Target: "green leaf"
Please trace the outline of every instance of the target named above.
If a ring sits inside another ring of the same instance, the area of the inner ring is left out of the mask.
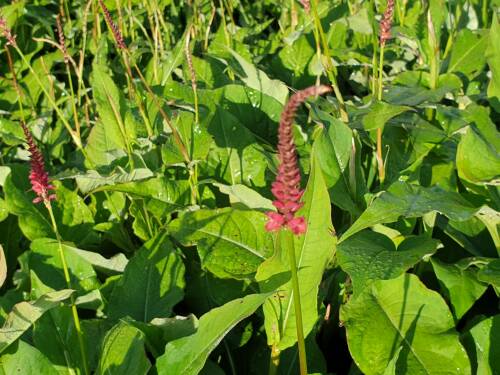
[[[332,258],[335,251],[335,238],[332,232],[331,216],[329,196],[320,166],[317,154],[313,151],[314,158],[312,160],[311,172],[305,193],[303,197],[304,205],[296,215],[305,216],[307,223],[307,232],[300,236],[294,236],[294,244],[297,262],[298,276],[300,287],[304,331],[305,337],[311,332],[318,318],[318,291],[322,276],[328,261]],[[292,287],[290,279],[290,269],[288,257],[288,250],[281,246],[272,256],[259,267],[256,277],[262,292],[278,292],[275,296],[266,301],[264,305],[265,326],[269,345],[276,345],[281,351],[294,345],[297,341],[294,310],[293,305]]]
[[[487,46],[488,38],[488,34],[481,35],[477,35],[468,29],[463,29],[459,31],[450,54],[447,72],[459,72],[469,77],[474,73],[479,72],[483,67],[485,63],[485,51]]]
[[[230,50],[231,53],[243,71],[240,75],[241,80],[249,87],[259,91],[269,96],[274,98],[279,102],[284,105],[288,94],[288,89],[284,83],[278,80],[270,80],[266,73],[258,69],[233,50]]]
[[[264,197],[254,190],[242,184],[230,185],[226,185],[218,183],[213,183],[220,191],[220,192],[229,196],[230,203],[233,208],[252,209],[263,211],[273,211],[277,209],[272,205],[272,201]]]
[[[263,213],[252,211],[245,211],[227,208],[213,210],[200,210],[183,214],[180,218],[173,221],[169,226],[172,236],[185,246],[197,245],[198,252],[203,266],[218,277],[225,278],[229,277],[239,279],[251,277],[255,272],[257,268],[274,250],[273,236],[264,230],[266,217]]]
[[[98,367],[97,371],[97,375],[119,375],[123,374],[146,375],[150,369],[151,365],[147,357],[145,349],[145,336],[140,330],[126,322],[121,321],[111,329],[105,337]]]
[[[436,259],[431,259],[432,265],[438,279],[444,290],[444,295],[450,300],[452,309],[457,320],[460,320],[463,316],[481,296],[486,291],[487,285],[478,281],[477,270],[473,265],[463,260],[459,263],[449,264],[444,263]]]
[[[60,374],[53,365],[39,350],[23,341],[20,340],[16,348],[3,353],[0,362],[0,373],[7,375],[10,374],[28,374],[51,375],[58,375]]]
[[[217,346],[228,332],[240,321],[254,313],[264,302],[268,298],[269,294],[252,294],[240,299],[231,301],[220,307],[211,310],[200,318],[198,330],[195,334],[168,343],[166,347],[165,354],[158,358],[156,366],[158,371],[158,375],[195,375],[199,373],[203,367],[209,355]]]
[[[494,375],[500,373],[500,347],[498,343],[500,339],[500,315],[496,315],[487,319],[483,320],[470,329],[464,336],[465,345],[473,362],[473,366],[477,365],[477,373],[475,370],[472,374],[483,375]]]
[[[0,331],[0,353],[2,353],[6,348],[20,337],[26,331],[45,313],[51,309],[60,306],[61,303],[69,298],[74,291],[67,289],[48,293],[31,302],[21,302],[15,305],[13,309],[9,314],[6,321]]]
[[[59,306],[49,311],[40,318],[34,326],[33,333],[33,340],[35,345],[54,365],[60,373],[74,372],[83,374],[83,361],[80,350],[79,342],[70,306]],[[92,339],[84,340],[84,345],[90,346],[100,344],[91,342],[97,338],[92,336]]]
[[[53,231],[47,211],[43,204],[34,204],[32,201],[35,196],[34,192],[27,194],[26,191],[29,190],[28,169],[23,167],[12,169],[12,173],[6,179],[4,185],[4,189],[7,206],[10,212],[18,217],[20,227],[26,237],[31,240],[43,237],[50,237],[54,235]],[[93,242],[96,237],[92,230],[93,222],[93,214],[82,199],[77,193],[66,188],[58,181],[51,181],[55,188],[56,199],[52,203],[56,220],[61,237],[77,243]]]
[[[337,257],[339,264],[344,271],[348,273],[352,280],[354,296],[356,296],[368,287],[371,282],[378,280],[384,280],[396,278],[405,272],[421,260],[430,257],[440,246],[439,241],[424,236],[412,237],[407,237],[396,247],[394,243],[386,236],[378,233],[365,230],[354,235],[339,244],[337,248]]]
[[[483,135],[478,133],[473,127],[468,127],[465,134],[462,137],[458,145],[456,156],[456,164],[459,176],[467,181],[478,184],[485,184],[500,185],[500,154],[493,144],[488,141]]]
[[[156,177],[150,179],[119,184],[102,186],[96,191],[102,191],[100,190],[120,192],[129,194],[134,197],[147,199],[151,201],[151,204],[157,204],[163,206],[169,211],[174,211],[183,207],[189,203],[190,192],[188,182],[184,180],[176,180],[168,179],[165,177]]]
[[[123,93],[115,84],[113,80],[108,73],[108,69],[104,66],[97,63],[93,65],[92,78],[93,98],[95,102],[99,116],[97,123],[92,127],[85,146],[86,154],[93,165],[108,165],[120,155],[124,155],[124,151],[130,146],[132,140],[143,133],[127,103]]]
[[[88,170],[84,173],[75,174],[64,176],[66,178],[75,178],[79,189],[83,195],[98,189],[101,186],[120,184],[143,180],[153,177],[153,173],[147,168],[136,168],[130,172],[126,172],[120,169],[114,171],[107,175],[102,175],[94,170]]]
[[[395,182],[387,191],[382,193],[366,210],[342,236],[341,241],[345,240],[353,234],[376,224],[389,223],[397,221],[400,217],[409,218],[420,217],[427,213],[436,211],[444,215],[453,220],[462,221],[469,219],[478,211],[458,193],[444,191],[438,186],[426,188],[402,182]]]
[[[493,12],[493,17],[491,27],[489,34],[488,45],[485,52],[485,56],[491,72],[491,77],[487,89],[487,93],[490,103],[495,110],[500,113],[500,47],[498,42],[500,39],[500,24],[496,12]]]
[[[329,122],[327,129],[323,130],[315,142],[314,152],[316,153],[332,202],[344,209],[356,215],[360,213],[360,209],[356,202],[356,198],[357,192],[353,191],[354,187],[349,180],[349,176],[351,172],[349,168],[353,143],[353,137],[352,130],[345,124],[339,120],[322,116],[321,119]]]
[[[477,273],[477,278],[481,281],[489,284],[493,286],[500,291],[500,259],[492,260]]]
[[[341,308],[341,319],[346,327],[349,350],[359,368],[367,375],[383,374],[386,368],[398,349],[402,347],[396,366],[398,374],[443,374],[448,373],[469,375],[471,371],[468,357],[459,340],[451,314],[443,299],[436,292],[430,291],[415,275],[405,274],[395,279],[375,281],[357,297]]]
[[[168,317],[172,314],[172,309],[183,297],[185,267],[179,254],[168,239],[168,234],[164,232],[144,244],[127,264],[123,276],[115,287],[110,298],[108,315],[114,320],[128,315],[138,321],[148,322],[155,318]]]
[[[370,107],[369,111],[363,118],[363,125],[365,130],[369,131],[381,128],[383,129],[384,125],[392,118],[406,111],[412,110],[412,108],[407,106],[402,106],[390,104],[386,102],[377,101]]]
[[[5,196],[5,200],[8,210],[13,214],[18,216],[19,227],[23,233],[28,239],[33,240],[40,237],[46,237],[52,235],[53,233],[50,223],[46,217],[42,213],[24,193],[14,184],[12,174],[10,174],[6,177],[3,188]]]
[[[265,172],[267,167],[267,160],[262,146],[258,144],[255,135],[241,122],[241,118],[234,115],[227,111],[217,108],[213,117],[208,126],[208,130],[213,136],[215,140],[215,145],[210,154],[209,164],[215,170],[215,174],[231,185],[240,184],[244,184],[252,186],[266,186]]]
[[[53,290],[58,290],[67,287],[60,252],[58,240],[43,238],[35,240],[31,243],[31,251],[29,254],[29,263],[30,271],[35,273],[37,277],[43,284],[42,289],[38,289],[35,284],[32,284],[32,292],[34,296],[38,297],[47,292],[47,287]],[[69,273],[72,287],[78,291],[87,292],[98,288],[100,284],[94,271],[91,264],[77,254],[74,247],[62,243],[61,245]]]

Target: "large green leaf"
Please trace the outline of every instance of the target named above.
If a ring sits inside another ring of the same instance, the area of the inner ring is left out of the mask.
[[[21,340],[20,340],[15,350],[11,350],[4,352],[0,359],[0,374],[4,375],[15,374],[28,374],[51,375],[58,375],[60,374],[49,360],[38,350],[34,347]]]
[[[370,283],[376,280],[383,280],[396,278],[425,257],[429,257],[436,251],[439,246],[439,241],[424,236],[412,237],[408,237],[401,242],[397,247],[389,238],[382,234],[366,230],[356,234],[339,244],[337,250],[337,256],[339,264],[344,271],[348,273],[352,280],[354,294],[355,296],[362,292]]]
[[[448,72],[458,72],[468,76],[481,70],[485,63],[485,51],[487,46],[488,38],[488,34],[480,35],[475,35],[470,29],[464,29],[459,32],[453,45],[448,64]]]
[[[96,104],[99,120],[92,128],[87,140],[87,144],[85,148],[86,154],[91,162],[95,165],[106,165],[110,163],[120,155],[124,155],[124,151],[138,135],[144,134],[133,114],[129,109],[130,105],[126,103],[124,95],[118,88],[109,74],[107,69],[104,65],[93,64],[92,78],[93,98]]]
[[[474,267],[472,262],[465,260],[451,264],[444,263],[436,259],[432,259],[432,264],[437,277],[444,289],[444,295],[450,300],[453,312],[457,319],[461,319],[464,315],[482,294],[486,291],[487,285],[478,281],[477,272],[479,271]]]
[[[267,166],[267,161],[263,149],[258,143],[254,135],[241,121],[241,117],[237,117],[229,112],[217,107],[213,118],[208,126],[208,131],[213,135],[215,142],[213,149],[211,150],[209,162],[217,175],[231,185],[238,184],[246,184],[252,186],[265,186],[266,182],[265,177],[265,173]]]
[[[357,181],[352,183],[350,177],[352,173],[360,172],[357,169],[353,171],[350,170],[353,142],[353,137],[352,130],[345,124],[339,120],[329,117],[322,116],[321,119],[329,122],[327,129],[323,130],[316,140],[314,152],[318,154],[318,160],[326,182],[332,202],[344,209],[356,215],[360,213],[360,209],[355,201],[358,194],[363,192],[363,187],[355,186]],[[361,192],[356,192],[355,188]]]
[[[13,309],[9,314],[6,321],[0,331],[0,353],[2,353],[6,348],[20,337],[26,331],[46,312],[60,305],[64,301],[68,299],[74,291],[67,289],[48,293],[31,302],[21,302],[15,305]]]
[[[139,329],[122,320],[109,331],[105,337],[96,375],[120,375],[124,374],[145,375],[147,374],[151,366],[146,354],[145,347],[145,336]]]
[[[266,216],[261,212],[245,211],[228,208],[212,210],[200,210],[183,214],[180,218],[173,221],[169,226],[172,236],[186,246],[197,245],[198,252],[204,267],[219,277],[225,278],[229,277],[238,279],[250,277],[254,274],[258,266],[273,252],[273,236],[264,230]]]
[[[487,94],[491,105],[494,107],[497,112],[500,112],[500,47],[498,42],[500,39],[500,24],[497,13],[493,11],[493,17],[489,34],[488,45],[485,52],[485,56],[491,71],[491,76],[487,90]]]
[[[383,374],[387,366],[400,347],[402,348],[396,365],[398,374],[471,374],[469,359],[455,331],[452,315],[443,299],[436,292],[430,291],[415,275],[405,274],[395,279],[375,281],[357,297],[341,308],[341,319],[346,327],[349,349],[358,367],[367,375]]]
[[[482,375],[495,375],[500,373],[500,347],[498,343],[500,339],[500,315],[495,315],[495,316],[482,320],[463,335],[465,345],[473,362],[473,368],[478,370],[473,374]]]
[[[167,233],[162,233],[144,244],[127,264],[123,276],[115,287],[110,298],[108,315],[114,319],[129,316],[139,321],[148,322],[155,318],[165,318],[171,315],[173,306],[183,299],[185,282],[184,278],[185,268],[180,255],[169,240]]]
[[[345,240],[349,237],[363,229],[370,227],[376,224],[396,222],[400,217],[409,218],[420,217],[427,213],[436,211],[444,215],[453,220],[462,221],[469,219],[476,213],[477,209],[475,208],[458,193],[445,191],[438,186],[427,188],[402,182],[396,182],[385,192],[375,199],[352,226],[341,236],[341,241]]]
[[[371,106],[369,111],[363,118],[363,123],[365,130],[369,131],[381,128],[383,129],[384,125],[392,118],[406,111],[411,110],[411,107],[395,105],[380,101],[378,101]]]
[[[456,163],[459,176],[469,182],[480,184],[487,184],[500,185],[500,155],[498,149],[486,139],[484,135],[478,133],[473,127],[469,127],[466,132],[462,137],[459,143],[456,156]],[[498,138],[498,133],[494,135]]]
[[[220,307],[213,309],[202,316],[199,320],[199,326],[197,332],[190,336],[175,340],[167,344],[165,354],[158,358],[156,366],[158,371],[158,375],[195,375],[199,373],[203,367],[209,355],[217,346],[228,332],[240,321],[254,313],[264,302],[268,298],[269,294],[252,294],[240,299],[233,300]]]
[[[183,207],[189,203],[190,192],[188,182],[184,180],[172,180],[165,177],[156,177],[145,180],[103,186],[97,189],[97,191],[103,190],[110,191],[120,192],[129,194],[134,197],[148,199],[149,207],[154,206],[159,207],[163,207],[166,212],[174,211]]]
[[[307,221],[307,230],[305,234],[298,236],[294,236],[294,245],[296,255],[302,307],[304,330],[306,336],[310,333],[318,318],[318,290],[327,262],[332,258],[335,251],[335,238],[332,231],[330,203],[327,188],[320,167],[318,156],[315,156],[312,162],[311,172],[306,190],[303,197],[304,205],[296,215],[304,215]],[[260,266],[256,277],[262,292],[278,292],[264,304],[265,325],[269,345],[274,345],[283,350],[294,345],[297,341],[294,309],[293,305],[294,301],[290,279],[290,269],[287,249],[280,246],[270,258]],[[312,155],[317,155],[314,151]]]
[[[10,212],[18,217],[20,228],[28,239],[33,240],[37,238],[54,236],[46,208],[41,204],[35,205],[32,201],[35,196],[34,193],[24,193],[29,190],[28,179],[28,168],[20,167],[12,169],[12,173],[6,178],[4,185],[4,189],[7,206]],[[59,231],[63,239],[67,239],[76,243],[91,242],[95,239],[95,235],[91,229],[94,221],[92,213],[83,200],[77,193],[68,189],[58,181],[51,182],[55,186],[56,200],[52,204]]]
[[[275,99],[284,105],[288,94],[288,88],[284,83],[278,80],[271,80],[266,73],[258,69],[252,64],[247,61],[240,55],[234,51],[230,50],[233,56],[240,66],[242,70],[240,77],[247,86],[251,88],[259,91]]]
[[[32,292],[34,296],[39,297],[48,290],[47,287],[53,290],[58,290],[67,287],[60,252],[62,250],[68,269],[72,287],[79,291],[87,292],[98,288],[100,284],[96,274],[90,263],[83,258],[76,252],[74,247],[62,243],[60,250],[58,241],[46,238],[41,238],[32,242],[29,257],[29,263],[30,271],[35,273],[37,278],[43,283],[40,291],[37,287],[37,283],[32,282]]]

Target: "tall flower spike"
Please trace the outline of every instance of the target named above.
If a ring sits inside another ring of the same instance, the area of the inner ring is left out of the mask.
[[[15,47],[17,47],[16,39],[15,35],[12,34],[10,29],[7,25],[6,19],[0,16],[0,33],[4,36],[7,41],[6,45],[11,45]]]
[[[65,37],[61,21],[61,16],[57,14],[56,21],[57,29],[58,33],[58,37],[61,50],[62,51],[65,64],[69,64],[69,57],[65,41]]]
[[[33,203],[38,203],[43,202],[47,205],[52,200],[56,198],[55,194],[50,194],[50,190],[55,189],[50,183],[48,174],[45,169],[45,166],[42,154],[35,143],[35,142],[31,133],[23,121],[21,124],[28,145],[28,149],[31,155],[31,169],[29,177],[32,186],[32,190],[36,193],[37,197],[33,201]]]
[[[102,0],[98,0],[99,4],[104,14],[105,19],[109,26],[111,30],[115,40],[117,44],[120,49],[126,50],[127,48],[122,35],[118,27],[114,22],[109,12],[108,8],[107,8]]]
[[[394,10],[395,3],[394,0],[388,0],[387,5],[380,23],[380,44],[385,46],[386,41],[391,38],[391,29]]]
[[[271,191],[276,199],[272,202],[279,212],[267,212],[268,220],[266,227],[266,231],[274,231],[286,226],[295,234],[304,234],[307,228],[307,224],[304,217],[295,217],[295,213],[302,207],[301,199],[303,192],[300,188],[300,182],[301,178],[298,163],[296,149],[293,137],[292,126],[296,112],[300,105],[310,96],[323,94],[331,91],[331,87],[323,85],[319,86],[313,86],[297,92],[290,99],[283,110],[280,121],[278,134],[279,138],[278,147],[278,155],[280,162],[276,179],[272,186]]]

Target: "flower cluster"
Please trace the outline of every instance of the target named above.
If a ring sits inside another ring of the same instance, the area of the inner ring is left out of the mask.
[[[300,183],[301,177],[298,165],[297,154],[292,131],[292,126],[295,115],[298,108],[309,96],[318,95],[331,91],[331,87],[323,85],[319,86],[313,86],[297,92],[291,97],[282,113],[280,121],[278,134],[279,138],[278,149],[278,155],[280,162],[276,179],[272,186],[272,192],[276,199],[273,203],[278,212],[267,212],[268,220],[265,230],[272,231],[278,230],[286,226],[295,234],[304,234],[307,228],[307,224],[304,217],[295,217],[295,213],[302,207],[303,203],[300,202],[303,192],[300,188]]]
[[[5,18],[1,17],[0,18],[0,33],[4,36],[7,41],[6,45],[11,45],[15,47],[17,46],[16,42],[15,38],[16,39],[15,35],[12,34],[10,29],[7,25]]]
[[[114,22],[109,12],[108,8],[107,8],[102,0],[99,0],[99,4],[104,14],[105,19],[109,26],[111,30],[115,40],[119,48],[123,50],[126,50],[127,48],[122,35],[118,27]]]
[[[50,190],[55,189],[50,183],[48,174],[46,171],[42,153],[41,153],[36,144],[30,131],[23,121],[21,124],[28,145],[28,149],[31,155],[31,169],[29,177],[32,186],[32,190],[36,193],[37,197],[33,201],[33,203],[38,203],[43,202],[46,204],[56,198],[55,194],[50,194]]]
[[[388,0],[387,3],[386,9],[384,12],[382,19],[380,23],[380,44],[385,46],[386,41],[391,38],[391,29],[395,3],[394,0]]]

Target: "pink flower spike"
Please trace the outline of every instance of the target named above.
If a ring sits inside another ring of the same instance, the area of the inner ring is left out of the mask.
[[[297,235],[299,235],[305,233],[307,229],[307,224],[304,217],[296,217],[294,218],[288,222],[288,226],[293,233]]]
[[[283,111],[280,120],[278,132],[278,158],[280,162],[276,179],[272,185],[271,191],[276,199],[272,203],[277,209],[278,213],[272,212],[267,213],[269,220],[266,226],[266,230],[270,231],[279,229],[286,225],[296,235],[304,233],[307,227],[306,222],[304,217],[295,217],[296,212],[301,208],[303,204],[300,200],[304,191],[300,187],[301,176],[298,164],[298,158],[296,148],[293,137],[292,127],[296,111],[303,102],[310,96],[323,94],[332,90],[330,86],[321,85],[319,86],[313,86],[297,92],[290,98]]]
[[[274,231],[278,230],[284,225],[285,221],[285,219],[281,214],[274,212],[270,211],[272,212],[267,212],[266,214],[268,218],[268,222],[266,224],[265,229],[268,231]]]
[[[24,122],[20,122],[28,145],[28,149],[30,153],[31,163],[31,170],[29,176],[30,182],[32,186],[32,190],[36,193],[37,197],[33,201],[34,204],[43,202],[48,205],[50,201],[55,199],[55,195],[49,192],[55,188],[50,183],[48,174],[45,169],[45,166],[42,154],[35,143],[35,142],[31,133]]]

